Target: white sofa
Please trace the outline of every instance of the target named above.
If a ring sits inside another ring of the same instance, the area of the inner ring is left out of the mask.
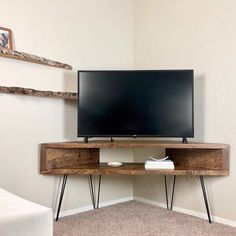
[[[28,201],[6,191],[0,188],[0,236],[53,236],[53,220],[52,209],[44,207],[35,203]]]

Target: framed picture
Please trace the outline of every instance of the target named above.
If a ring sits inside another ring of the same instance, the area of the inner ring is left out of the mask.
[[[12,34],[11,30],[6,28],[0,27],[0,46],[4,48],[11,49],[12,51]]]

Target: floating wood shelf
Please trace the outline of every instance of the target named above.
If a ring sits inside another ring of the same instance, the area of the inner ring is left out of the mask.
[[[50,66],[54,67],[61,68],[69,70],[72,70],[72,66],[67,64],[62,63],[57,61],[55,61],[34,55],[22,52],[20,52],[13,50],[7,49],[0,46],[0,56],[3,57],[15,59],[29,62],[39,64]]]
[[[77,98],[77,93],[65,92],[61,92],[45,91],[37,90],[29,88],[17,87],[8,87],[0,86],[0,93],[5,93],[19,95],[24,95],[42,97],[55,98],[59,99],[76,100]]]

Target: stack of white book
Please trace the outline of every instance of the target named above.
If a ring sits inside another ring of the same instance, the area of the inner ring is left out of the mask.
[[[162,159],[160,159],[152,158],[148,160],[146,160],[145,165],[145,169],[174,169],[174,165],[173,161],[172,161],[166,158],[169,158],[167,157]]]

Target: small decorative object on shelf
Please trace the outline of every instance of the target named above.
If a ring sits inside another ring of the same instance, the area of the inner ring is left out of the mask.
[[[0,86],[0,93],[6,93],[20,95],[24,95],[42,97],[46,97],[62,99],[72,100],[76,100],[77,98],[77,93],[65,92],[60,92],[46,91],[42,91],[29,88],[15,87],[10,87]]]
[[[12,33],[10,29],[2,27],[0,27],[0,46],[7,49],[11,49],[12,51]]]
[[[107,165],[113,167],[118,167],[122,165],[122,163],[120,162],[108,162]]]
[[[0,56],[3,57],[9,58],[26,61],[33,63],[39,64],[46,65],[54,67],[61,68],[69,70],[72,70],[72,66],[67,64],[62,63],[57,61],[55,61],[34,55],[26,53],[8,49],[0,46]]]

